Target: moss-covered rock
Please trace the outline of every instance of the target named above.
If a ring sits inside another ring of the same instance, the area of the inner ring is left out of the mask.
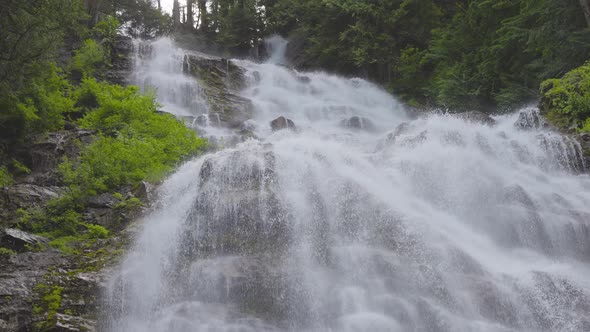
[[[550,124],[558,129],[571,131],[590,132],[590,61],[582,66],[575,69],[567,73],[561,78],[550,79],[543,82],[540,89],[541,95],[540,109]]]
[[[222,125],[231,128],[238,128],[244,122],[252,117],[252,104],[250,100],[239,96],[238,91],[242,89],[245,83],[244,74],[244,70],[227,59],[207,55],[197,52],[187,52],[184,64],[184,71],[196,77],[202,86],[211,108],[210,112],[217,115]]]

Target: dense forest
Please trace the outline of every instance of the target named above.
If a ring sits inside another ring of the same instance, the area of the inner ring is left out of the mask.
[[[559,77],[587,60],[590,48],[589,13],[590,4],[584,0],[463,0],[457,1],[435,0],[396,0],[392,1],[360,0],[258,0],[204,0],[190,1],[180,4],[174,2],[176,24],[216,42],[232,53],[243,54],[265,36],[275,33],[290,37],[293,43],[301,47],[297,65],[304,68],[320,68],[346,74],[363,76],[382,84],[409,102],[459,108],[499,106],[503,109],[539,98],[538,85],[545,79]]]

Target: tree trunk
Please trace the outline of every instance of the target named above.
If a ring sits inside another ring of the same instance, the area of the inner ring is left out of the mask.
[[[161,7],[161,0],[157,0],[158,9],[160,12],[162,8]]]
[[[207,0],[198,0],[198,7],[200,18],[200,24],[199,28],[201,32],[207,32],[209,28],[209,19],[207,9]]]
[[[580,4],[582,8],[583,13],[585,17],[588,27],[590,27],[590,0],[579,0]]]
[[[179,27],[180,23],[180,8],[178,0],[174,0],[173,5],[173,20],[175,29],[177,29]]]
[[[192,30],[194,28],[194,24],[193,5],[193,0],[187,0],[186,4],[187,12],[186,10],[187,16],[187,25],[189,28],[189,30]]]

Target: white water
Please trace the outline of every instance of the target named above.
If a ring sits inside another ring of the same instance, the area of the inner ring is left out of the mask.
[[[498,116],[495,127],[465,122],[455,117],[436,115],[411,120],[396,99],[364,80],[345,79],[320,73],[297,73],[275,65],[236,61],[247,70],[250,85],[242,94],[252,100],[256,111],[251,124],[258,139],[187,162],[162,185],[154,212],[145,218],[143,231],[108,286],[105,331],[548,331],[590,331],[590,177],[576,174],[584,167],[578,159],[579,147],[568,139],[540,128],[521,130],[514,127],[519,115]],[[375,130],[370,132],[341,127],[342,120],[358,115],[374,122]],[[272,132],[268,122],[281,115],[293,120],[298,129]],[[177,73],[160,72],[162,82]]]
[[[151,43],[135,40],[134,45],[135,51],[134,68],[131,82],[141,87],[142,91],[155,93],[158,101],[163,111],[179,116],[192,116],[208,113],[209,109],[201,88],[195,79],[184,74],[185,51],[175,47],[171,39],[163,38]]]

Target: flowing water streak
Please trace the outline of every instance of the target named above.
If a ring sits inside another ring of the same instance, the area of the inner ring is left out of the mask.
[[[179,116],[193,116],[208,113],[209,108],[201,88],[194,78],[185,74],[185,52],[175,46],[170,38],[163,38],[153,42],[134,40],[134,70],[131,82],[137,85],[145,92],[152,91],[156,93],[157,100],[161,105],[163,111]]]
[[[257,138],[187,163],[164,183],[156,209],[148,216],[134,249],[130,252],[108,286],[106,331],[586,331],[590,330],[590,179],[585,173],[579,145],[515,114],[496,117],[496,126],[467,122],[452,116],[438,115],[410,118],[395,99],[371,83],[358,79],[345,79],[321,73],[299,73],[277,65],[235,61],[246,70],[249,84],[242,94],[254,103],[255,116],[251,123]],[[271,132],[268,122],[281,115],[293,120],[297,129]],[[365,130],[350,127],[354,116],[370,121]]]

